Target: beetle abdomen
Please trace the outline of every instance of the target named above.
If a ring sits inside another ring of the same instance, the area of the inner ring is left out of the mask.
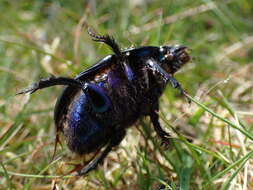
[[[81,154],[93,152],[93,151],[102,146],[106,143],[105,126],[100,125],[96,119],[91,117],[92,116],[89,111],[89,107],[87,95],[81,92],[80,91],[81,94],[75,98],[74,102],[71,104],[68,115],[67,114],[68,119],[66,125],[66,127],[64,127],[64,134],[66,138],[67,143],[70,149],[74,152]],[[100,139],[99,141],[96,139]]]

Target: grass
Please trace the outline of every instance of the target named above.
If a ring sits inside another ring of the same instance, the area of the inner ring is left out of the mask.
[[[238,1],[234,0],[213,1],[209,0],[153,1],[118,1],[114,0],[102,1],[90,1],[89,5],[81,1],[48,1],[14,0],[10,1],[2,0],[0,4],[0,125],[0,189],[51,189],[55,186],[59,189],[119,189],[156,189],[163,184],[167,189],[179,187],[184,190],[228,189],[239,190],[253,189],[252,145],[253,133],[253,84],[252,79],[253,61],[253,2],[249,0]],[[103,45],[92,42],[86,32],[87,24],[102,34],[110,33],[125,48],[132,46],[172,44],[184,44],[191,49],[192,61],[178,72],[176,77],[187,91],[192,102],[190,106],[170,85],[160,100],[160,120],[166,130],[170,131],[174,138],[171,146],[167,149],[161,146],[148,119],[144,118],[128,131],[127,136],[117,149],[110,153],[102,165],[85,177],[62,176],[70,167],[67,162],[78,162],[68,151],[65,144],[58,148],[56,160],[52,162],[55,134],[53,120],[53,111],[55,102],[62,88],[54,87],[30,95],[14,96],[17,92],[40,78],[51,75],[72,77],[91,65],[111,51]],[[186,137],[192,141],[187,141]]]

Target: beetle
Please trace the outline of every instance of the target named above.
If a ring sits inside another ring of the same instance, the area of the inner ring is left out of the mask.
[[[57,101],[54,112],[54,118],[56,130],[56,138],[55,149],[59,139],[61,132],[65,138],[66,144],[71,151],[81,156],[86,154],[99,152],[94,159],[77,171],[77,175],[83,175],[94,169],[97,165],[103,161],[110,151],[120,143],[126,134],[126,129],[134,124],[140,118],[144,116],[149,116],[157,134],[161,138],[162,142],[169,143],[170,139],[170,135],[163,130],[159,122],[159,99],[169,82],[174,88],[178,88],[183,95],[185,92],[179,83],[173,76],[181,67],[191,59],[186,47],[181,45],[169,46],[146,46],[129,49],[122,51],[112,36],[107,35],[103,36],[97,34],[89,27],[88,32],[94,42],[101,42],[109,46],[112,50],[114,54],[109,55],[104,58],[88,69],[79,74],[74,78],[60,77],[50,76],[52,77],[42,79],[17,94],[33,93],[37,90],[57,85],[64,85],[66,86]]]

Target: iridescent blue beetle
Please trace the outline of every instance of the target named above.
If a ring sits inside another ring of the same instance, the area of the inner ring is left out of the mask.
[[[74,78],[54,77],[43,79],[17,94],[32,93],[40,89],[56,85],[67,85],[56,103],[54,115],[56,130],[56,145],[59,141],[59,134],[63,133],[67,144],[70,150],[75,153],[81,155],[96,152],[104,148],[88,165],[82,167],[78,172],[79,175],[84,175],[101,163],[114,146],[119,145],[126,133],[126,128],[134,124],[137,120],[143,116],[149,116],[156,132],[163,142],[168,143],[170,135],[162,129],[159,123],[159,117],[158,112],[159,108],[158,101],[168,82],[175,88],[178,88],[184,95],[184,91],[173,76],[174,73],[190,60],[186,46],[162,46],[158,47],[152,46],[148,46],[122,51],[112,37],[108,36],[100,36],[96,34],[90,29],[87,31],[94,41],[106,43],[113,50],[114,54],[108,56],[101,60],[90,68],[82,72]]]

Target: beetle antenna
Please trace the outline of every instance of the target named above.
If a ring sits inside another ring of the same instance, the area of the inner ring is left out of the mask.
[[[112,36],[106,35],[104,36],[96,34],[93,29],[89,27],[87,31],[90,36],[91,36],[93,41],[100,42],[102,42],[106,44],[111,47],[113,51],[115,54],[120,56],[122,54],[120,49],[118,45]]]

